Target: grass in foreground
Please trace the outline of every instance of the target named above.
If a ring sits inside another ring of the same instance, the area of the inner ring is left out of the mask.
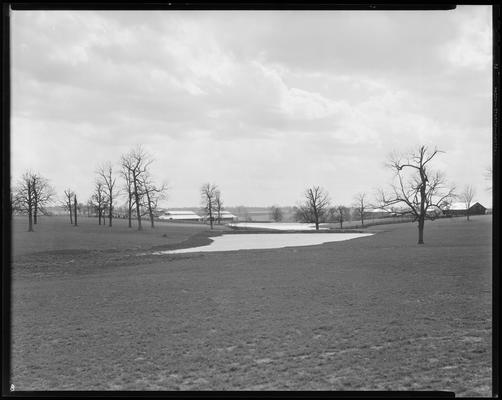
[[[434,221],[426,226],[425,246],[416,246],[416,225],[408,224],[378,227],[379,233],[370,237],[309,247],[183,255],[138,257],[129,240],[104,242],[100,251],[28,254],[22,241],[23,233],[15,233],[14,242],[26,251],[15,258],[13,290],[13,382],[18,390],[188,390],[277,389],[296,390],[453,390],[458,395],[490,395],[491,383],[491,217],[477,217],[468,223],[463,220]],[[158,242],[164,233],[181,241],[200,231],[193,227],[168,226],[152,234],[150,246],[165,245]],[[52,251],[58,248],[49,235],[40,236],[39,252],[45,239]],[[96,236],[91,229],[84,237],[90,248]],[[116,250],[107,251],[106,243],[112,242]],[[138,247],[148,248],[147,240]]]

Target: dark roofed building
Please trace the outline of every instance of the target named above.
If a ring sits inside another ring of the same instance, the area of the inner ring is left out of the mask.
[[[467,211],[465,203],[457,202],[459,203],[452,203],[450,207],[444,211],[444,214],[450,216],[463,216],[467,215]],[[486,208],[478,202],[475,202],[469,209],[469,215],[486,215]]]

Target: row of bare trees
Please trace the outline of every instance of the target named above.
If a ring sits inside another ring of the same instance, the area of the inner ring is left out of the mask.
[[[152,157],[146,153],[142,146],[137,147],[121,157],[121,169],[120,173],[124,180],[124,188],[127,198],[128,222],[128,226],[132,228],[132,222],[133,210],[135,211],[137,222],[137,229],[142,231],[142,216],[148,215],[152,229],[154,226],[154,218],[160,200],[166,199],[167,193],[167,184],[158,185],[154,183],[149,167],[155,161]]]
[[[149,168],[154,159],[140,146],[121,156],[119,174],[124,180],[124,188],[119,188],[116,174],[111,163],[105,163],[97,169],[94,190],[87,204],[88,208],[92,208],[98,216],[98,223],[105,225],[105,218],[108,217],[108,226],[112,226],[116,201],[122,193],[126,193],[129,227],[132,227],[133,214],[137,220],[138,230],[142,230],[142,217],[147,215],[153,228],[154,220],[159,201],[166,198],[167,192],[166,184],[156,184],[153,179]],[[55,190],[49,183],[48,179],[35,172],[26,171],[12,189],[11,202],[13,212],[24,214],[28,216],[28,230],[33,232],[33,226],[37,224],[39,214],[45,212],[45,207],[51,204],[57,203]],[[70,223],[77,226],[78,213],[82,211],[83,204],[77,202],[77,194],[72,188],[66,188],[64,192],[61,204],[66,211],[68,211]]]
[[[121,194],[125,194],[128,224],[131,229],[133,217],[137,220],[137,230],[143,230],[142,217],[147,215],[153,228],[157,208],[160,200],[165,199],[167,195],[167,185],[163,183],[159,185],[155,184],[149,167],[155,160],[140,146],[136,147],[120,157],[120,167],[118,175],[123,179],[123,186],[119,187],[117,181],[117,174],[114,174],[113,165],[109,162],[102,165],[96,170],[97,177],[95,182],[94,191],[89,201],[90,206],[94,209],[97,215],[99,225],[106,223],[106,217],[110,228],[113,224],[113,220],[116,200]]]
[[[294,208],[294,217],[296,221],[303,222],[314,223],[316,230],[319,230],[320,223],[329,222],[337,222],[340,224],[340,228],[343,228],[343,222],[350,218],[350,209],[342,205],[338,205],[333,207],[330,206],[331,201],[328,192],[320,186],[314,186],[304,191],[304,201]],[[363,212],[366,207],[364,200],[365,194],[362,194],[360,199],[362,203]],[[361,220],[364,225],[364,218],[361,214]]]
[[[63,208],[69,211],[70,223],[74,225],[74,226],[78,226],[77,215],[80,208],[77,199],[76,193],[72,189],[68,188],[64,192],[65,199],[63,203]]]
[[[418,222],[418,243],[423,245],[425,220],[436,218],[438,212],[448,207],[455,197],[464,200],[469,220],[469,210],[475,194],[473,187],[468,185],[460,195],[455,195],[453,186],[447,184],[443,174],[431,168],[432,159],[443,152],[436,149],[430,150],[425,146],[421,146],[405,155],[395,153],[390,156],[387,165],[394,172],[393,181],[388,190],[379,189],[376,203],[368,205],[366,193],[359,193],[355,198],[355,207],[363,225],[365,212],[369,207],[392,208],[395,214],[404,215],[411,215],[414,221]],[[125,194],[128,226],[132,227],[133,215],[137,221],[137,229],[142,231],[142,217],[148,216],[152,229],[159,201],[166,198],[167,186],[155,184],[149,167],[155,160],[139,146],[121,156],[119,174],[123,181],[123,185],[120,189],[111,163],[104,164],[98,168],[94,191],[87,204],[97,212],[99,225],[108,215],[108,224],[111,228],[116,200],[121,194]],[[28,230],[33,232],[33,227],[38,221],[38,216],[55,197],[55,191],[46,178],[37,173],[27,171],[13,189],[12,200],[13,210],[28,215]],[[318,231],[320,222],[336,219],[342,228],[347,216],[347,208],[343,206],[330,207],[329,194],[321,186],[312,186],[305,191],[303,202],[295,208],[296,220],[314,223]],[[221,223],[223,208],[222,194],[215,184],[205,182],[200,191],[202,204],[212,229],[214,221]],[[77,225],[77,211],[81,207],[77,201],[77,194],[71,189],[65,189],[63,204],[70,216],[70,223]],[[272,220],[279,222],[284,218],[279,207],[273,206],[271,210]]]
[[[140,145],[121,156],[119,173],[114,172],[113,165],[109,162],[103,164],[97,168],[93,192],[88,201],[88,207],[93,209],[98,218],[98,225],[105,225],[108,218],[108,226],[112,228],[116,201],[121,195],[125,193],[128,224],[128,228],[132,227],[133,215],[137,221],[137,229],[142,231],[142,217],[148,214],[152,229],[154,225],[154,220],[159,201],[166,198],[167,192],[167,184],[158,185],[154,183],[149,167],[155,161]],[[75,193],[69,189],[65,191],[65,207],[69,212],[71,224],[72,222],[72,207],[70,199]],[[117,175],[123,179],[123,187],[119,187],[117,180]],[[75,207],[74,219],[77,219]]]

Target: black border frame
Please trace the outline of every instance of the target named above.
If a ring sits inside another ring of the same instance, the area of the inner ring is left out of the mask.
[[[461,3],[422,3],[411,1],[397,2],[376,0],[370,3],[361,1],[348,1],[337,3],[331,1],[310,3],[306,1],[249,1],[205,3],[199,0],[191,1],[166,1],[158,0],[126,2],[120,0],[100,2],[53,0],[48,2],[24,1],[13,1],[9,3],[2,3],[1,14],[2,49],[2,174],[2,211],[1,215],[2,235],[2,375],[2,397],[144,397],[168,397],[172,396],[189,398],[210,397],[235,397],[248,398],[255,397],[257,393],[245,391],[211,392],[203,391],[199,392],[189,391],[185,392],[99,391],[10,391],[11,323],[11,247],[12,243],[11,232],[10,185],[11,180],[10,165],[10,10],[195,10],[402,10],[406,11],[419,10],[448,10],[456,8],[456,4],[474,4],[469,2]],[[500,83],[501,69],[500,58],[502,6],[489,3],[478,3],[492,6],[493,58],[492,73],[493,77],[492,142],[493,187],[492,191],[493,201],[492,249],[493,253],[492,276],[492,398],[499,397],[499,374],[500,370],[499,353],[500,274],[498,268],[500,264],[500,252],[498,246],[500,239],[500,213],[499,209],[500,193]],[[387,391],[311,392],[275,392],[265,391],[258,394],[274,397],[311,398],[343,397],[354,398],[391,398],[408,397],[413,398],[454,397],[454,393],[444,391],[410,392]]]

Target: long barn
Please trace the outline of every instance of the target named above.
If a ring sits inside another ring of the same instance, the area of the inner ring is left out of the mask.
[[[201,221],[204,219],[193,211],[184,210],[180,211],[174,210],[169,210],[167,211],[166,211],[161,215],[159,217],[160,220],[175,221]]]

